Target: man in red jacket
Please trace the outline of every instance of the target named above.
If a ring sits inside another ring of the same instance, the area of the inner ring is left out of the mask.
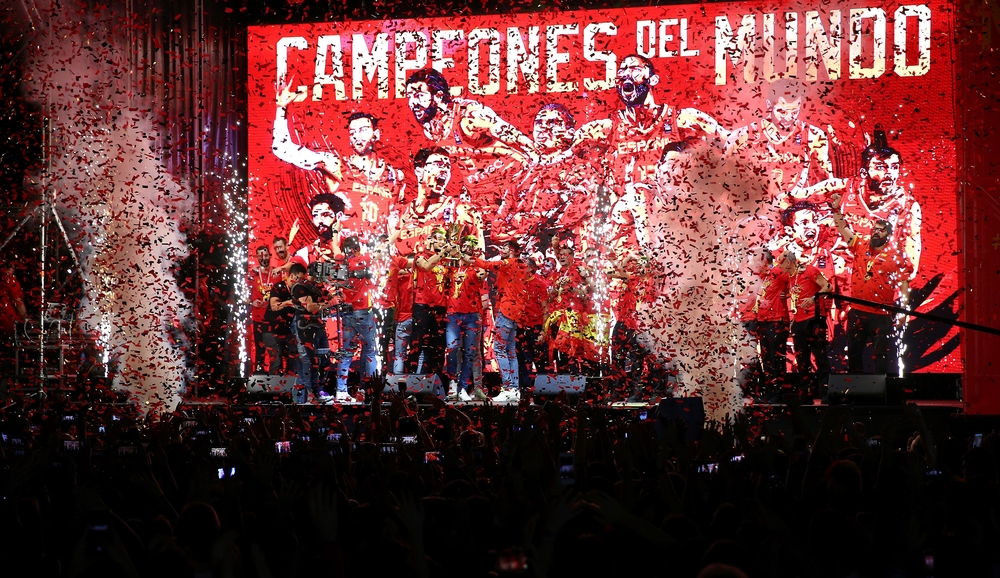
[[[755,273],[763,280],[751,311],[753,315],[755,334],[759,344],[765,384],[764,389],[770,401],[777,401],[785,384],[786,364],[786,345],[789,334],[789,317],[787,303],[789,280],[789,272],[796,266],[795,255],[788,251],[781,253],[778,264],[769,267],[766,259]]]
[[[448,400],[469,401],[473,399],[484,401],[488,399],[480,387],[476,387],[470,397],[469,392],[472,385],[473,365],[480,342],[481,335],[483,306],[482,301],[485,273],[478,265],[478,239],[474,236],[468,236],[462,241],[461,252],[448,268],[450,283],[446,299],[447,318],[446,337],[446,374],[450,379]],[[459,365],[459,354],[462,360]]]
[[[517,321],[518,330],[517,337],[517,351],[520,362],[519,369],[519,385],[521,390],[531,388],[533,384],[531,377],[536,372],[547,372],[551,370],[548,348],[543,329],[548,310],[549,286],[548,277],[555,272],[555,263],[553,259],[540,266],[534,258],[527,258],[526,263],[526,276],[524,280],[524,301],[520,317]],[[512,395],[508,396],[508,402],[520,400],[519,392],[517,399],[511,399]]]
[[[896,305],[897,300],[904,306],[909,293],[908,281],[912,276],[914,264],[892,241],[893,229],[891,222],[880,219],[873,224],[870,236],[857,235],[840,212],[841,196],[836,194],[831,196],[830,203],[834,222],[843,237],[854,257],[851,269],[851,295],[856,298],[891,306]],[[853,303],[848,313],[848,370],[853,373],[863,373],[863,354],[865,346],[870,343],[874,350],[874,374],[885,374],[887,370],[890,346],[893,351],[899,327],[906,318],[901,315],[896,317],[894,326],[894,315],[883,308]]]
[[[827,351],[826,319],[816,315],[816,294],[830,291],[830,284],[826,278],[817,268],[810,264],[802,263],[797,266],[790,276],[789,286],[790,306],[789,310],[792,320],[790,330],[794,348],[799,385],[804,402],[812,403],[812,398],[826,386],[829,377],[830,367]],[[812,372],[814,359],[817,368]]]
[[[496,261],[477,261],[476,265],[485,270],[496,271],[497,310],[498,314],[495,322],[495,334],[494,349],[497,362],[499,366],[503,390],[493,401],[497,403],[506,403],[517,400],[519,385],[519,374],[516,342],[519,319],[526,300],[524,289],[524,282],[526,275],[525,267],[518,257],[520,248],[516,241],[508,241],[500,246],[500,259]]]

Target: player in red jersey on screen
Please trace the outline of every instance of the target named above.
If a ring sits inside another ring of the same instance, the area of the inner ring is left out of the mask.
[[[393,205],[401,199],[404,185],[402,172],[392,166],[376,151],[381,135],[379,120],[370,114],[358,112],[349,116],[347,124],[351,153],[345,157],[336,151],[316,151],[293,141],[288,127],[287,108],[291,103],[304,98],[303,94],[291,92],[287,85],[278,92],[276,101],[277,105],[272,137],[272,150],[278,158],[305,170],[315,170],[322,174],[332,194],[336,195],[345,203],[340,218],[345,235],[357,235],[365,245],[387,231]]]
[[[406,81],[406,93],[409,108],[428,141],[434,146],[446,149],[462,179],[474,207],[485,215],[494,216],[506,183],[534,154],[534,146],[531,140],[512,125],[498,116],[492,109],[476,101],[452,96],[448,82],[440,72],[427,68],[413,73]]]
[[[869,235],[878,219],[892,224],[892,236],[889,242],[909,261],[910,282],[918,271],[922,249],[921,228],[923,211],[911,192],[900,181],[902,158],[899,152],[888,145],[886,133],[876,129],[872,143],[862,151],[862,166],[858,179],[853,180],[850,187],[842,197],[840,211],[854,232],[859,235]]]
[[[729,134],[726,144],[727,154],[744,155],[769,182],[771,199],[778,210],[786,208],[797,201],[825,195],[827,191],[842,184],[841,179],[834,179],[829,147],[829,139],[822,129],[806,122],[800,118],[806,102],[806,91],[796,79],[782,78],[770,84],[765,104],[766,116]]]
[[[598,187],[602,180],[599,170],[586,159],[579,156],[580,150],[572,148],[576,123],[570,111],[561,104],[553,103],[542,106],[534,118],[532,135],[534,145],[539,154],[537,159],[527,164],[506,190],[499,212],[499,220],[494,225],[491,238],[500,242],[514,238],[524,246],[526,252],[547,251],[553,238],[572,239],[575,246],[583,246],[590,233],[598,198]]]
[[[711,117],[693,108],[680,109],[656,102],[652,89],[661,81],[650,59],[636,54],[623,57],[617,72],[616,89],[622,106],[611,118],[593,121],[580,128],[575,135],[576,147],[596,147],[603,156],[606,184],[612,189],[609,201],[614,228],[611,238],[617,258],[621,260],[626,252],[637,248],[648,249],[651,245],[650,221],[661,208],[655,201],[652,188],[656,181],[658,166],[666,155],[683,148],[682,141],[688,135],[715,135],[719,126]]]
[[[463,236],[472,235],[483,240],[482,218],[472,206],[456,197],[445,195],[452,176],[452,162],[448,151],[440,147],[420,149],[414,157],[414,170],[417,180],[417,194],[413,201],[401,209],[398,222],[391,232],[389,241],[400,255],[412,255],[426,240],[435,228],[445,229],[447,236],[457,240]]]

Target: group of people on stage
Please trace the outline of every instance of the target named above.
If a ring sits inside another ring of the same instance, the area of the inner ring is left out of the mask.
[[[907,316],[879,306],[908,307],[909,284],[916,274],[921,251],[919,206],[898,184],[901,154],[889,145],[881,130],[862,154],[863,189],[845,195],[831,192],[823,205],[800,200],[781,212],[786,235],[764,249],[749,267],[755,277],[740,301],[741,319],[758,344],[760,364],[765,384],[762,397],[774,399],[796,384],[786,382],[786,345],[791,337],[800,394],[807,400],[824,394],[833,360],[843,352],[845,340],[848,372],[885,374],[899,368],[892,366]],[[837,232],[837,236],[824,241],[821,226],[825,214]],[[833,292],[867,302],[842,303],[817,294]],[[871,346],[873,354],[866,364],[865,349]]]
[[[427,142],[391,144],[417,147],[407,170],[392,165],[381,152],[380,119],[360,111],[346,119],[351,151],[314,150],[292,140],[288,108],[307,97],[281,86],[277,94],[272,149],[277,158],[322,177],[328,189],[307,201],[317,238],[293,251],[283,233],[256,249],[257,265],[251,271],[256,368],[273,373],[297,373],[301,389],[321,401],[350,401],[346,380],[354,357],[363,378],[379,372],[441,374],[451,399],[486,399],[481,387],[483,366],[494,365],[504,386],[497,401],[515,401],[535,372],[613,370],[619,376],[638,376],[656,363],[642,345],[640,310],[657,300],[671,280],[656,261],[661,213],[668,210],[658,190],[665,185],[676,186],[687,149],[706,143],[749,164],[766,184],[756,217],[781,221],[752,242],[763,249],[754,269],[760,288],[733,289],[732,300],[743,302],[742,319],[759,342],[763,370],[773,384],[784,374],[784,344],[791,331],[800,372],[816,374],[812,388],[826,380],[826,326],[812,317],[816,292],[835,290],[880,302],[894,302],[915,274],[920,258],[920,206],[900,183],[901,156],[880,131],[863,153],[859,174],[834,177],[828,134],[799,118],[806,101],[804,88],[791,78],[770,84],[765,117],[730,132],[703,111],[657,104],[652,91],[660,80],[650,60],[634,54],[621,59],[615,84],[621,107],[608,118],[578,126],[571,110],[559,103],[545,104],[535,114],[530,137],[482,103],[454,96],[442,73],[429,68],[412,73],[406,84],[407,103]],[[851,370],[860,369],[862,341],[875,342],[877,371],[885,371],[892,317],[857,306],[851,308],[846,331],[837,330],[845,308],[837,303],[828,322],[834,333],[848,336]],[[323,365],[329,353],[335,360],[337,391],[328,396]]]

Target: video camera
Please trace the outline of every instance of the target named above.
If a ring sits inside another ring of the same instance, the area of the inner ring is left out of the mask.
[[[349,272],[346,261],[336,261],[334,262],[314,262],[309,264],[308,269],[308,275],[320,283],[339,282],[346,282],[349,277]]]

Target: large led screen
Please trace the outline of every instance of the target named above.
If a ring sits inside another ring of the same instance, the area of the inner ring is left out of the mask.
[[[251,250],[278,237],[291,238],[290,254],[322,256],[321,222],[309,205],[317,195],[335,195],[345,203],[339,227],[368,244],[387,234],[400,255],[415,250],[431,230],[413,224],[423,216],[428,196],[448,200],[439,216],[448,235],[482,235],[490,255],[508,238],[544,263],[565,246],[594,271],[608,271],[629,260],[651,264],[657,275],[637,300],[639,341],[664,360],[685,360],[682,369],[692,373],[723,357],[721,373],[753,354],[753,341],[740,325],[756,290],[751,267],[765,251],[778,258],[787,250],[823,272],[837,291],[849,295],[855,260],[831,213],[834,203],[856,235],[867,236],[884,221],[910,292],[908,304],[942,317],[957,319],[960,287],[951,13],[948,3],[858,2],[715,3],[604,10],[251,27],[249,34],[249,219]],[[961,372],[958,330],[945,324],[910,318],[899,349],[906,371]],[[612,324],[618,304],[631,290],[611,277],[594,285],[592,312]],[[834,370],[845,370],[845,304],[838,304],[828,324]],[[451,167],[422,163],[441,150]]]

